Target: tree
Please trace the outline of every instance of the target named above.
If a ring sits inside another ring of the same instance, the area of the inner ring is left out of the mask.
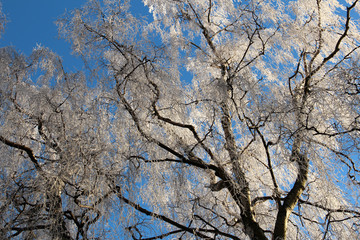
[[[28,58],[11,48],[2,48],[0,54],[1,106],[0,150],[2,155],[0,184],[1,238],[44,239],[95,239],[117,237],[140,239],[303,239],[356,239],[360,237],[359,174],[360,127],[359,22],[359,4],[357,0],[341,1],[330,0],[292,1],[174,0],[143,0],[153,15],[153,21],[133,17],[127,0],[89,1],[85,6],[61,17],[58,22],[61,34],[72,43],[74,53],[82,56],[88,68],[83,72],[68,73],[63,69],[61,59],[45,47],[38,47]]]

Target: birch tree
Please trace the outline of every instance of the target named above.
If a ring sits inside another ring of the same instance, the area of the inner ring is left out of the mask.
[[[0,185],[1,233],[2,238],[43,239],[269,239],[356,239],[360,237],[359,175],[360,125],[359,15],[360,7],[358,0],[260,1],[208,0],[143,0],[151,15],[146,18],[138,17],[128,0],[89,0],[86,5],[62,16],[57,23],[61,35],[73,44],[73,53],[82,57],[86,67],[85,72],[68,73],[63,69],[61,59],[47,48],[38,46],[28,58],[11,48],[1,48],[1,100],[0,148],[2,152]]]

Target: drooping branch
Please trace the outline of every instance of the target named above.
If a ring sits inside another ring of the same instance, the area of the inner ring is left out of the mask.
[[[28,147],[24,145],[11,141],[0,135],[0,141],[4,143],[6,145],[10,147],[18,149],[26,152],[31,161],[34,165],[37,170],[41,173],[43,172],[43,171],[36,158],[31,148]]]
[[[334,212],[341,213],[345,213],[352,214],[360,218],[360,211],[353,210],[342,207],[334,209],[333,208],[325,207],[320,204],[311,202],[301,199],[299,199],[299,204],[305,204],[310,206],[315,207],[328,212],[331,213],[336,213]]]
[[[179,223],[165,216],[148,210],[135,203],[124,197],[121,193],[121,189],[118,185],[114,188],[118,198],[123,202],[127,204],[135,209],[140,212],[150,217],[152,217],[163,221],[175,227],[180,229],[182,231],[187,232],[196,236],[207,239],[211,239],[211,237],[204,234],[207,233],[216,234],[221,235],[235,240],[239,240],[241,239],[237,237],[227,233],[222,232],[216,229],[212,229],[196,228],[189,227]]]

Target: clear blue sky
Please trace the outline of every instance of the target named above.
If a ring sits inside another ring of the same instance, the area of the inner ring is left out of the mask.
[[[5,33],[2,34],[0,40],[0,47],[12,46],[22,53],[29,55],[34,47],[38,44],[49,48],[60,56],[62,57],[66,70],[81,70],[81,65],[79,59],[71,55],[71,45],[63,39],[59,39],[56,25],[55,24],[56,19],[67,11],[80,7],[88,1],[86,0],[0,0],[2,4],[2,10],[6,15],[8,22],[5,29]],[[132,10],[134,10],[142,14],[147,10],[144,8],[141,0],[132,0],[133,5]]]

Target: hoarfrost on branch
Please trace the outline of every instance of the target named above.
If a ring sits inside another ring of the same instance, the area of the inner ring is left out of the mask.
[[[147,0],[143,2],[153,16],[137,19],[130,10],[131,0],[90,0],[82,7],[58,19],[59,34],[72,43],[74,54],[81,55],[87,68],[82,72],[66,72],[59,57],[46,47],[37,46],[29,57],[9,47],[1,48],[0,73],[0,149],[1,153],[0,236],[5,239],[110,239],[114,238],[159,239],[354,239],[360,238],[359,173],[360,135],[359,0],[347,1],[323,0],[295,1],[175,0]],[[5,20],[0,13],[0,31],[4,28]]]

